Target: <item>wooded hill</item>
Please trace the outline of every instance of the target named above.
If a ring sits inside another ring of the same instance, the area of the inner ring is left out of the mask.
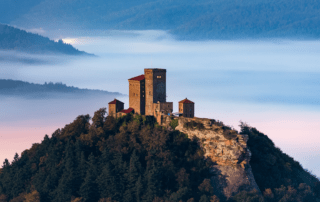
[[[33,98],[38,97],[44,97],[62,95],[75,95],[88,96],[92,95],[96,96],[101,95],[113,95],[118,96],[122,94],[115,92],[111,92],[99,90],[86,89],[82,89],[61,83],[46,82],[43,84],[39,84],[31,83],[23,81],[7,79],[0,79],[0,95],[8,96]]]
[[[24,201],[87,201],[99,202],[114,201],[138,201],[153,202],[170,201],[174,202],[185,201],[191,202],[196,201],[224,201],[217,198],[209,180],[213,176],[209,168],[215,163],[204,159],[202,150],[197,139],[190,139],[184,134],[178,131],[159,127],[152,116],[129,115],[116,119],[110,116],[105,117],[106,109],[102,108],[94,113],[92,119],[87,115],[78,116],[73,122],[54,132],[51,137],[45,136],[41,144],[33,144],[32,148],[24,151],[20,156],[16,154],[12,163],[5,159],[0,173],[0,202],[9,201],[13,202]],[[243,124],[241,132],[249,135],[249,143],[252,154],[251,166],[258,185],[264,194],[241,192],[228,201],[306,201],[315,201],[316,197],[320,197],[320,183],[316,178],[302,169],[301,165],[275,147],[270,139],[255,129]],[[308,185],[298,174],[302,174],[309,177]],[[170,125],[175,126],[174,122]]]
[[[27,4],[24,0],[17,0],[13,1],[0,1],[0,22],[17,25],[21,27],[55,29],[100,29],[104,30],[109,29],[139,30],[152,29],[168,30],[181,39],[227,39],[280,37],[302,39],[319,38],[320,34],[320,2],[316,0],[241,0],[173,0],[138,0],[134,1],[124,0],[112,0],[108,1],[100,0],[91,1],[79,0],[66,1],[62,0],[29,0]]]
[[[9,50],[20,51],[29,53],[46,54],[50,53],[51,54],[56,54],[79,55],[92,55],[85,52],[77,50],[71,44],[65,44],[61,39],[57,42],[53,41],[46,37],[41,36],[37,34],[30,33],[23,30],[12,27],[4,24],[0,24],[0,50]]]

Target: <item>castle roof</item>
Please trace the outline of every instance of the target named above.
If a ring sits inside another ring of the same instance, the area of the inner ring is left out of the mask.
[[[193,103],[193,104],[195,103],[191,101],[186,98],[185,99],[180,101],[179,103],[184,103],[188,104]]]
[[[132,112],[134,109],[133,108],[130,108],[122,110],[119,112],[126,113],[127,114]]]
[[[122,103],[122,104],[124,103],[116,99],[114,99],[114,100],[108,103],[109,104],[116,104],[118,102]]]
[[[140,81],[144,79],[145,79],[145,78],[144,74],[137,76],[129,79],[129,80],[133,80]]]

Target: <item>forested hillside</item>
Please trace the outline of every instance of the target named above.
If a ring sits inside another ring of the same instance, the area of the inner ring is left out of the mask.
[[[320,17],[318,14],[320,11],[320,2],[316,0],[285,0],[281,1],[271,0],[200,0],[196,1],[184,0],[146,0],[130,1],[126,0],[110,1],[97,0],[93,1],[76,0],[68,1],[58,0],[54,1],[46,0],[32,0],[28,5],[22,0],[4,1],[0,2],[0,12],[5,14],[0,16],[0,22],[13,24],[21,27],[36,28],[43,27],[47,29],[64,29],[69,28],[81,30],[84,29],[117,29],[132,30],[157,29],[168,30],[181,39],[222,39],[284,37],[305,39],[308,38],[319,38],[320,34]]]
[[[42,84],[36,84],[22,81],[6,79],[0,79],[0,95],[11,96],[28,97],[32,98],[33,97],[40,97],[55,96],[64,94],[77,95],[77,94],[82,95],[88,95],[86,96],[93,95],[113,95],[117,96],[122,94],[119,93],[99,90],[81,89],[76,87],[70,86],[65,85],[67,84],[59,83],[55,83],[51,82]]]
[[[78,116],[73,122],[54,132],[51,137],[45,136],[42,142],[23,152],[20,157],[17,153],[12,163],[5,159],[0,173],[0,202],[34,201],[41,201],[97,201],[101,202],[112,201],[132,201],[159,202],[170,201],[174,202],[185,201],[217,202],[223,200],[216,197],[215,192],[210,183],[211,173],[210,168],[214,163],[203,158],[204,152],[198,143],[198,139],[190,139],[184,134],[178,131],[161,127],[157,125],[153,117],[134,115],[129,115],[116,119],[110,116],[105,117],[106,109],[102,108],[94,113],[92,119],[87,115]],[[252,165],[254,175],[263,195],[256,192],[241,192],[229,200],[239,202],[248,201],[306,201],[315,201],[320,195],[320,185],[317,179],[304,171],[299,164],[276,148],[268,138],[254,129],[243,124],[241,133],[249,134],[250,140],[249,144],[252,151]],[[303,172],[311,177],[310,186],[295,174]]]
[[[37,34],[33,34],[7,25],[0,24],[0,50],[10,50],[21,51],[31,53],[43,54],[46,53],[51,53],[51,54],[55,53],[71,55],[91,55],[81,51],[75,49],[72,45],[63,43],[61,39],[57,42],[49,39],[50,38],[43,37]]]

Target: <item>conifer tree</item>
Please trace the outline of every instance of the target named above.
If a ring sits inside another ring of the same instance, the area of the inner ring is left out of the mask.
[[[150,167],[152,168],[148,169],[147,168],[145,175],[147,184],[146,185],[147,190],[146,191],[144,196],[143,197],[143,201],[146,202],[152,202],[153,199],[157,196],[158,196],[159,192],[158,185],[159,187],[160,182],[158,181],[157,170],[155,165],[154,162],[153,162]]]
[[[110,198],[115,198],[114,193],[116,193],[116,188],[114,180],[114,176],[111,173],[111,171],[109,163],[106,163],[102,170],[101,174],[98,177],[96,181],[98,185],[99,189],[100,196],[103,198],[112,197]]]
[[[138,179],[135,185],[135,197],[137,202],[140,202],[141,200],[142,195],[143,191],[143,186],[141,178],[141,174],[138,178]]]
[[[97,176],[97,172],[95,164],[95,158],[93,154],[92,153],[89,155],[88,162],[88,168],[85,179],[80,188],[80,195],[86,202],[91,201],[96,201],[99,199],[98,188],[96,181]]]
[[[97,193],[97,185],[95,181],[95,179],[92,173],[91,174],[91,170],[88,170],[85,178],[83,183],[82,184],[80,188],[80,195],[86,202],[93,201],[97,201],[99,197]]]
[[[126,191],[124,194],[124,201],[128,202],[131,201],[136,201],[135,198],[135,185],[138,179],[139,175],[139,171],[141,170],[141,166],[139,160],[139,159],[136,153],[136,150],[134,150],[131,156],[130,161],[129,167],[126,175],[127,177],[127,184]]]

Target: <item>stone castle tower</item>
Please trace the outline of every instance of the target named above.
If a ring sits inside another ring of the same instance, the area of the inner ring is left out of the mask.
[[[107,104],[109,104],[109,112],[108,110],[109,115],[117,117],[116,116],[116,114],[124,109],[124,103],[116,99],[115,99]]]
[[[166,101],[166,69],[144,69],[145,83],[145,94],[146,92],[145,99],[145,115],[154,115],[154,103],[165,103]]]
[[[182,114],[183,117],[188,117],[193,118],[194,116],[194,102],[191,101],[186,98],[185,99],[180,101],[179,104],[179,113]]]

